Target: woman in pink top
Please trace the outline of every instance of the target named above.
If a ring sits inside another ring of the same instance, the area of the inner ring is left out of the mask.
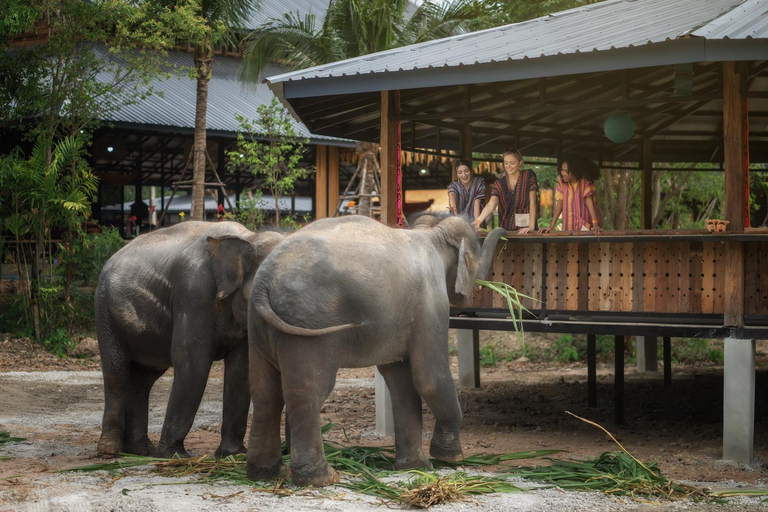
[[[602,230],[602,217],[596,199],[596,189],[594,183],[600,176],[600,169],[593,161],[577,155],[563,155],[558,162],[558,170],[560,177],[556,189],[555,197],[556,202],[551,225],[547,228],[541,229],[538,233],[547,233],[553,229],[558,218],[563,213],[563,231],[590,230],[599,234]]]

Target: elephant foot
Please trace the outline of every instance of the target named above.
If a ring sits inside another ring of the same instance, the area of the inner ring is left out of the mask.
[[[458,434],[453,433],[436,429],[431,441],[430,448],[430,455],[437,459],[450,462],[455,462],[463,459],[463,454]]]
[[[153,457],[162,458],[190,458],[191,456],[186,450],[182,444],[172,446],[158,446],[158,447]]]
[[[156,449],[155,445],[149,440],[148,436],[144,435],[141,439],[135,441],[131,441],[126,443],[124,451],[127,453],[143,456],[149,456],[155,453]]]
[[[293,478],[292,478],[294,485],[302,487],[310,486],[317,487],[323,487],[335,484],[340,482],[340,478],[337,472],[326,463],[319,469],[315,471],[309,471],[297,469],[293,469]]]
[[[102,434],[98,443],[97,448],[98,453],[104,455],[118,455],[124,451],[122,435],[121,433],[112,431],[113,432],[107,432]]]
[[[430,470],[434,468],[432,464],[423,453],[415,458],[410,458],[396,459],[395,466],[395,470],[401,470],[416,469],[418,468]]]
[[[269,480],[281,478],[286,479],[290,477],[290,471],[283,463],[281,459],[277,463],[269,467],[261,467],[249,462],[247,466],[247,478],[252,481],[265,480]]]
[[[215,458],[223,458],[231,455],[242,454],[246,453],[246,449],[243,443],[238,444],[240,445],[226,445],[223,442],[217,449],[215,453]]]

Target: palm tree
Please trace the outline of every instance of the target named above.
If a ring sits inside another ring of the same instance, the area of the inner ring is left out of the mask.
[[[282,19],[273,19],[263,24],[250,34],[245,42],[245,53],[241,74],[245,80],[256,81],[268,65],[275,64],[296,70],[462,33],[466,31],[466,25],[475,15],[466,0],[455,0],[449,3],[438,4],[428,0],[413,10],[414,4],[408,0],[330,0],[322,25],[316,29],[316,15],[308,13],[285,13]],[[375,154],[376,150],[364,149],[359,145],[358,152],[361,158]],[[364,184],[363,192],[371,191],[371,183]],[[361,203],[360,213],[364,213],[365,207]]]
[[[260,7],[261,0],[197,0],[198,14],[203,20],[204,29],[193,36],[193,40],[188,41],[194,48],[195,77],[197,82],[195,122],[193,149],[193,179],[191,220],[204,220],[204,194],[206,151],[206,122],[208,87],[212,71],[213,49],[218,46],[236,47],[242,34],[246,33],[245,24],[253,12]],[[159,0],[159,4],[168,3],[176,3],[176,0]]]

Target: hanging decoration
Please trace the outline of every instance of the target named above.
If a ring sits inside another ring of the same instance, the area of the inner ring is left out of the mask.
[[[604,122],[604,132],[606,136],[611,142],[618,143],[622,143],[628,141],[634,135],[635,125],[631,117],[628,113],[619,112],[610,115]]]
[[[401,227],[404,226],[403,207],[403,186],[402,163],[401,126],[401,122],[397,121],[396,125],[397,150],[396,191],[396,225]],[[400,96],[400,92],[399,90],[395,92],[395,110],[398,116],[401,114]]]

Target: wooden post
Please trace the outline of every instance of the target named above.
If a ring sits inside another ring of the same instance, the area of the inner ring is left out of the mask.
[[[733,62],[723,62],[723,114],[725,182],[725,218],[729,221],[728,230],[735,233],[743,232],[745,225],[745,212],[747,207],[745,195],[745,176],[747,172],[745,154],[745,101],[743,87],[745,71],[742,64]],[[744,326],[744,261],[743,246],[741,242],[730,242],[726,244],[724,304],[724,326]]]
[[[327,153],[327,146],[319,144],[316,148],[316,168],[315,191],[315,219],[320,219],[328,216],[328,176]]]
[[[381,91],[381,131],[380,140],[381,146],[380,150],[381,166],[381,221],[390,226],[395,226],[397,222],[397,154],[398,149],[397,138],[397,122],[390,119],[394,112],[395,102],[394,91]]]
[[[652,200],[653,168],[652,143],[650,139],[643,139],[642,156],[642,229],[653,229]]]
[[[328,146],[327,151],[327,170],[328,178],[327,182],[328,194],[328,206],[327,211],[329,216],[335,215],[335,211],[338,206],[338,202],[340,186],[339,167],[339,146]]]
[[[597,403],[597,387],[596,364],[596,334],[587,334],[587,352],[588,374],[588,384],[587,388],[588,392],[588,407],[596,407]]]
[[[473,143],[472,126],[469,124],[464,124],[461,135],[461,157],[467,160],[472,164],[473,164],[473,160],[472,156],[473,150]],[[471,96],[470,85],[466,85],[464,88],[464,107],[466,112],[471,112]],[[473,167],[471,164],[470,169],[471,171]],[[454,175],[453,179],[457,179]]]

